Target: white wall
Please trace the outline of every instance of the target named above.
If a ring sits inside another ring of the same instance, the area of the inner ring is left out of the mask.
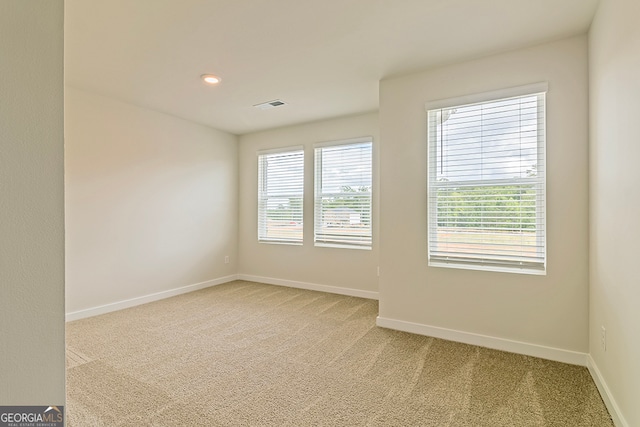
[[[67,87],[65,91],[66,246],[67,314],[224,277],[235,274],[237,267],[237,138],[232,135],[163,114]],[[225,255],[230,256],[230,263],[224,264]]]
[[[63,1],[22,1],[0,0],[0,386],[0,405],[63,405],[65,400],[64,381],[64,268],[63,140]]]
[[[640,129],[639,124],[640,108],[640,4],[637,0],[603,0],[590,31],[590,203],[590,280],[590,354],[622,420],[619,425],[640,426],[640,309],[640,274],[638,270],[638,257],[640,253]],[[602,325],[606,328],[606,352],[601,348],[600,333]]]
[[[377,297],[377,266],[380,242],[378,236],[379,215],[378,217],[377,177],[378,113],[371,113],[259,132],[241,136],[239,153],[240,171],[239,273],[243,276],[250,276],[255,280],[314,288],[331,287],[342,289],[324,289],[367,297]],[[314,183],[313,143],[346,139],[372,135],[374,148],[373,225],[373,250],[368,250],[313,247],[313,205]],[[305,149],[304,245],[299,246],[257,243],[257,150],[303,145]]]
[[[588,242],[587,39],[583,36],[381,81],[380,87],[381,241],[380,324],[430,334],[441,332],[451,338],[584,364],[588,347]],[[544,276],[427,267],[426,130],[425,102],[534,83],[548,81],[547,108],[547,172],[548,274]],[[431,326],[464,332],[460,334],[427,328]],[[503,340],[523,342],[535,346],[514,344]],[[486,339],[478,334],[499,339]]]

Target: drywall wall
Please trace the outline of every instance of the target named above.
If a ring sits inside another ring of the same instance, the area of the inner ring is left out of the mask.
[[[377,113],[365,114],[247,134],[240,137],[239,159],[240,171],[239,273],[241,277],[294,286],[301,286],[368,297],[377,297],[377,267],[379,247],[378,230],[379,222],[377,188],[377,173],[378,118]],[[374,150],[373,216],[373,241],[372,250],[315,247],[313,241],[313,205],[314,181],[313,144],[317,142],[341,140],[372,135]],[[257,191],[258,187],[257,166],[257,151],[267,149],[304,145],[305,155],[303,225],[304,241],[303,246],[261,243],[257,241]],[[267,114],[278,114],[268,110]],[[279,279],[274,282],[266,279]]]
[[[637,124],[640,113],[640,29],[637,22],[640,15],[640,3],[635,0],[603,0],[590,31],[590,224],[590,355],[612,399],[612,415],[619,415],[622,420],[618,425],[640,426],[640,407],[638,403],[640,392],[640,282],[637,264],[640,251],[640,191],[638,186],[640,182],[640,129]],[[606,352],[601,343],[601,327],[606,329]]]
[[[66,292],[67,314],[235,275],[237,265],[237,138],[232,135],[157,112],[141,108],[72,88],[65,88],[66,273],[67,287]],[[224,256],[229,256],[229,264],[224,263]]]
[[[506,349],[528,353],[538,345],[538,355],[585,364],[588,345],[588,236],[587,45],[586,36],[582,36],[382,81],[380,85],[380,169],[381,183],[380,324],[430,333],[437,330],[452,338],[467,338],[483,345],[504,344]],[[427,267],[427,159],[425,102],[519,86],[538,82],[548,82],[547,107],[547,184],[548,270],[545,276]]]
[[[63,2],[59,0],[29,2],[0,0],[0,114],[0,389],[0,405],[64,405],[64,258],[63,149]]]

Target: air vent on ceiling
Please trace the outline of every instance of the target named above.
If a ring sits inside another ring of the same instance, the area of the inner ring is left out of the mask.
[[[278,99],[270,101],[264,103],[256,104],[253,106],[262,110],[270,109],[283,106],[287,104],[283,101]]]

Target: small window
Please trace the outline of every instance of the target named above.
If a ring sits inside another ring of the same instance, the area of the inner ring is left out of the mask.
[[[317,144],[315,150],[315,245],[354,248],[370,249],[372,244],[372,220],[371,216],[372,196],[372,138]]]
[[[479,101],[468,98],[439,102],[428,104],[428,241],[429,265],[542,274],[546,271],[545,202],[545,84],[481,95]]]
[[[296,147],[283,150],[275,150],[258,152],[258,238],[259,242],[294,244],[302,244],[303,240],[304,153],[302,147]]]

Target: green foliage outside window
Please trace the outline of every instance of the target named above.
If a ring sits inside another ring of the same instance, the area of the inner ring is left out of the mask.
[[[536,192],[533,185],[486,186],[452,188],[450,187],[437,189],[437,215],[439,227],[451,227],[503,229],[504,231],[522,229],[535,231],[536,225]]]

